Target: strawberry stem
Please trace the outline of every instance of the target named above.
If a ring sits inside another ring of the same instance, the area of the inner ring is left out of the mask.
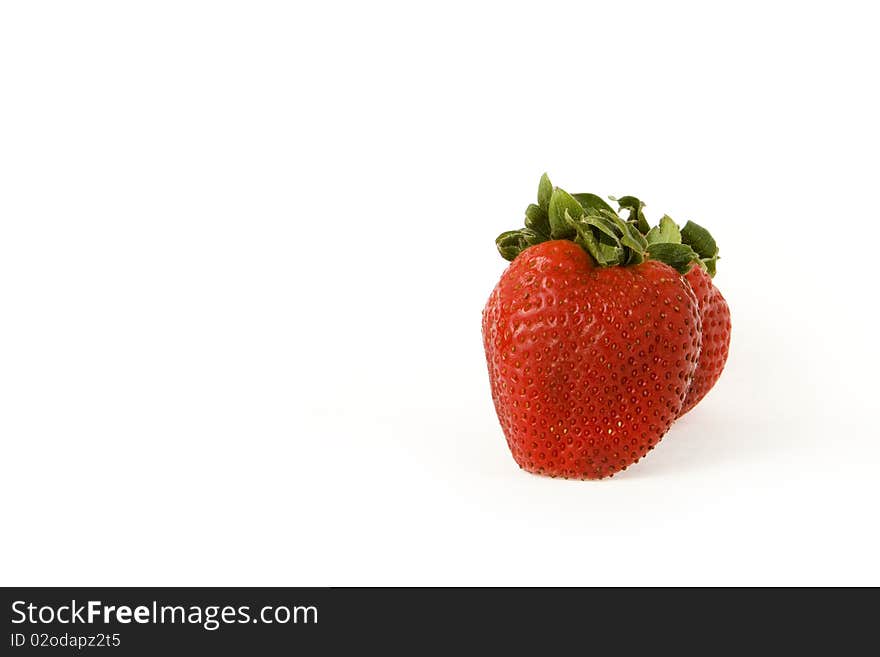
[[[512,260],[524,250],[541,242],[559,239],[567,239],[581,245],[599,267],[639,264],[647,259],[661,260],[683,274],[696,264],[704,268],[714,277],[719,248],[711,235],[705,228],[689,220],[682,229],[667,215],[663,216],[657,226],[651,228],[643,212],[645,204],[635,196],[608,197],[619,205],[617,212],[600,197],[590,193],[571,194],[558,187],[554,187],[546,173],[540,179],[536,204],[531,204],[526,208],[524,228],[503,232],[496,240],[497,251],[507,260]],[[626,218],[619,216],[625,209],[627,213]]]

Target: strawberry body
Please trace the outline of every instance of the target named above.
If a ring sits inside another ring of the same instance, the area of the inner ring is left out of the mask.
[[[684,277],[668,265],[652,259],[635,265],[599,268],[583,248],[570,240],[551,240],[526,248],[514,259],[491,294],[483,312],[482,331],[494,405],[515,462],[528,471],[556,477],[594,479],[611,476],[639,460],[658,443],[683,408],[701,349],[701,326],[696,297]]]
[[[679,416],[691,410],[709,391],[715,384],[720,376],[725,365],[729,350],[731,323],[729,307],[721,292],[715,287],[709,274],[700,267],[695,266],[684,276],[697,298],[702,329],[702,347],[692,382]]]

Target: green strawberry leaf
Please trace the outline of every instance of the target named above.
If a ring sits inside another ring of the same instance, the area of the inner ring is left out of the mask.
[[[526,246],[525,240],[521,234],[521,230],[515,230],[502,233],[496,238],[496,246],[500,254],[505,260],[512,261]]]
[[[558,187],[553,190],[549,203],[549,216],[550,234],[553,239],[565,239],[575,237],[576,231],[571,222],[566,220],[565,213],[569,214],[571,219],[578,219],[584,214],[584,210],[572,196]]]
[[[617,239],[609,237],[606,233],[601,233],[597,236],[598,248],[598,252],[607,266],[622,264],[625,259],[625,249],[621,247],[620,243]]]
[[[699,254],[701,258],[714,258],[718,253],[718,248],[714,239],[706,229],[691,221],[688,221],[681,230],[681,238],[683,243],[691,246]]]
[[[534,204],[530,204],[527,208],[525,214],[525,226],[548,239],[550,236],[550,230],[549,217],[547,211],[543,208]]]
[[[681,229],[667,214],[663,216],[657,226],[650,228],[643,212],[644,203],[635,196],[607,197],[618,204],[621,212],[625,209],[628,213],[625,220],[600,197],[589,193],[570,194],[552,185],[546,172],[539,182],[537,204],[530,204],[525,211],[525,227],[502,233],[496,240],[496,245],[503,258],[512,260],[528,247],[552,239],[569,239],[581,245],[601,267],[642,263],[646,257],[664,262],[684,274],[695,264],[714,276],[718,257],[718,245],[706,229],[689,220]]]
[[[627,209],[629,213],[628,221],[635,223],[640,232],[645,235],[649,230],[649,225],[642,210],[645,204],[636,197],[632,196],[626,196],[618,198],[611,196],[609,199],[618,203],[620,210]]]
[[[583,221],[596,228],[601,232],[614,240],[619,242],[620,233],[616,229],[614,222],[604,216],[593,214],[589,214],[584,217]]]
[[[601,212],[603,210],[614,212],[612,208],[600,197],[594,194],[588,193],[577,193],[572,195],[580,204],[583,207],[587,214],[593,214]]]
[[[549,205],[553,190],[553,187],[550,181],[548,174],[544,173],[540,180],[537,198],[539,206],[546,211],[549,209]]]
[[[595,218],[584,216],[578,220],[572,219],[570,214],[566,211],[565,216],[576,230],[574,241],[585,249],[592,256],[599,266],[608,266],[619,264],[622,258],[622,249],[617,239],[613,234],[609,235],[603,232],[594,230],[595,224],[590,220]]]
[[[511,261],[521,252],[530,246],[547,240],[528,228],[526,228],[511,231],[507,231],[499,235],[496,239],[496,246],[499,252],[504,259]]]
[[[593,232],[587,227],[579,227],[574,241],[588,252],[600,266],[605,266],[604,258],[598,249],[598,242]]]
[[[648,244],[663,243],[668,243],[679,244],[682,242],[681,233],[676,223],[668,215],[664,215],[660,220],[659,224],[648,231],[646,238]]]
[[[605,215],[614,222],[621,233],[620,243],[624,246],[643,254],[647,246],[647,242],[645,238],[637,229],[633,224],[625,221],[612,212]]]
[[[628,253],[625,264],[628,265],[633,265],[640,264],[645,261],[645,253],[637,251],[633,249],[627,249],[627,253]]]
[[[647,247],[649,258],[663,262],[677,270],[679,273],[684,274],[690,270],[692,263],[699,260],[699,256],[689,245],[683,244],[661,243],[655,243]]]
[[[717,255],[710,258],[704,258],[700,261],[705,268],[709,275],[714,278],[716,271],[716,264],[719,257]]]

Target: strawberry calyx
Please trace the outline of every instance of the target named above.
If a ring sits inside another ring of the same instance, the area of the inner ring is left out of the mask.
[[[530,204],[525,211],[524,228],[503,232],[496,240],[496,245],[501,256],[511,261],[526,248],[549,240],[568,239],[582,246],[599,267],[633,265],[652,259],[664,262],[683,274],[696,264],[714,277],[719,247],[706,229],[690,221],[680,228],[667,214],[663,216],[657,226],[650,227],[643,212],[645,204],[635,196],[608,197],[619,205],[617,212],[599,196],[589,193],[570,194],[561,188],[553,186],[545,172],[539,183],[537,204]],[[619,215],[626,210],[626,218]]]

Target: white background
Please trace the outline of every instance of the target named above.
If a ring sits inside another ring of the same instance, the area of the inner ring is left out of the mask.
[[[0,10],[0,582],[7,585],[880,584],[877,301],[878,41],[870,3],[510,3],[8,2]],[[727,371],[712,393],[641,463],[609,481],[569,482],[533,477],[515,467],[493,413],[480,336],[480,310],[506,264],[494,251],[495,234],[518,225],[544,171],[569,191],[640,195],[652,221],[664,212],[710,226],[722,249],[717,282],[732,308],[733,340]]]

